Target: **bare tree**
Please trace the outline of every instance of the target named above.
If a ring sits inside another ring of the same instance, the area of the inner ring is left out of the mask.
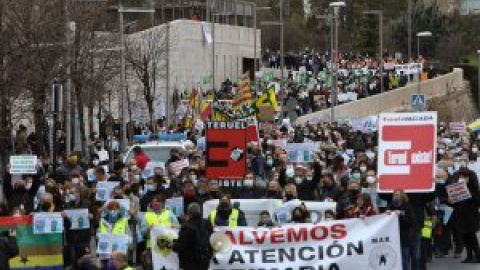
[[[155,100],[159,94],[160,82],[166,79],[167,74],[164,67],[168,51],[167,48],[167,35],[165,26],[158,26],[132,35],[128,38],[126,46],[126,59],[134,75],[135,79],[141,83],[142,89],[142,95],[146,104],[148,112],[149,120],[152,126],[155,127],[155,121],[154,117],[155,109]]]

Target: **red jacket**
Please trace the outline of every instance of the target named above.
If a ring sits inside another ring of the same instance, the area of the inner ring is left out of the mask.
[[[137,154],[136,154],[133,159],[134,160],[136,165],[143,171],[145,168],[148,162],[150,162],[150,158],[149,157],[146,153],[142,152]]]

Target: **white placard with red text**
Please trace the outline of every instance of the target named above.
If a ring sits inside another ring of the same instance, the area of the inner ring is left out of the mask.
[[[380,192],[391,192],[395,190],[403,190],[411,192],[429,192],[434,190],[435,186],[434,181],[435,171],[437,116],[436,112],[422,112],[420,113],[393,113],[381,114],[379,117],[379,135],[378,158],[378,188]]]
[[[238,270],[282,269],[351,269],[402,270],[402,263],[398,219],[397,215],[380,215],[364,219],[352,219],[313,224],[291,224],[280,227],[270,228],[238,227],[234,229],[219,228],[226,236],[223,242],[224,251],[215,254],[209,269]],[[177,254],[170,250],[163,243],[172,241],[178,236],[178,231],[160,226],[155,226],[151,231],[153,264],[155,269],[175,270],[179,269]],[[156,241],[161,241],[159,246]]]

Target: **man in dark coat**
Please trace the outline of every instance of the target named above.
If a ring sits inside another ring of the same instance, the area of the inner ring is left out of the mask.
[[[4,179],[3,186],[3,190],[7,200],[9,208],[12,212],[16,208],[24,209],[28,214],[34,210],[34,199],[40,186],[40,181],[41,173],[37,173],[37,175],[33,176],[32,186],[28,187],[26,181],[22,179],[16,182],[12,188],[12,176],[9,172],[10,168],[7,168]]]
[[[464,167],[454,174],[453,181],[457,183],[466,183],[468,190],[471,194],[471,198],[457,202],[453,202],[451,197],[449,200],[454,209],[455,223],[455,227],[458,233],[463,239],[467,253],[467,257],[462,263],[480,263],[480,249],[476,233],[479,229],[480,215],[478,211],[480,204],[479,184],[477,176],[475,172]]]
[[[12,258],[18,255],[19,251],[14,231],[8,232],[0,232],[0,269],[5,270],[10,270],[9,261]],[[6,205],[0,202],[0,216],[8,216],[8,213]]]
[[[178,253],[179,259],[180,269],[187,270],[207,270],[209,267],[210,261],[213,256],[213,251],[210,246],[209,240],[210,236],[213,232],[213,229],[211,225],[208,221],[202,219],[201,208],[198,203],[191,203],[188,207],[187,213],[188,219],[186,223],[181,226],[178,238],[173,245],[173,250]]]

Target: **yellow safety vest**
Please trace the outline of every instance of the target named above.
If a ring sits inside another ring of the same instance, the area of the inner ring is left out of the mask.
[[[240,212],[238,209],[232,209],[232,211],[228,219],[228,225],[230,228],[234,228],[238,226],[238,220]],[[210,215],[210,219],[212,226],[215,226],[215,221],[217,213],[217,210],[213,210]]]
[[[422,229],[422,237],[428,239],[432,238],[433,224],[432,220],[425,220],[424,223],[424,227]]]
[[[170,217],[170,211],[166,210],[164,210],[158,215],[154,212],[150,211],[145,214],[145,221],[148,227],[156,225],[161,225],[171,227],[172,225]],[[147,239],[147,243],[146,244],[148,249],[151,245],[150,244],[150,239]]]
[[[121,218],[112,226],[107,226],[106,222],[102,219],[100,222],[100,233],[105,234],[111,233],[112,234],[127,234],[128,223],[128,219],[126,218]]]

